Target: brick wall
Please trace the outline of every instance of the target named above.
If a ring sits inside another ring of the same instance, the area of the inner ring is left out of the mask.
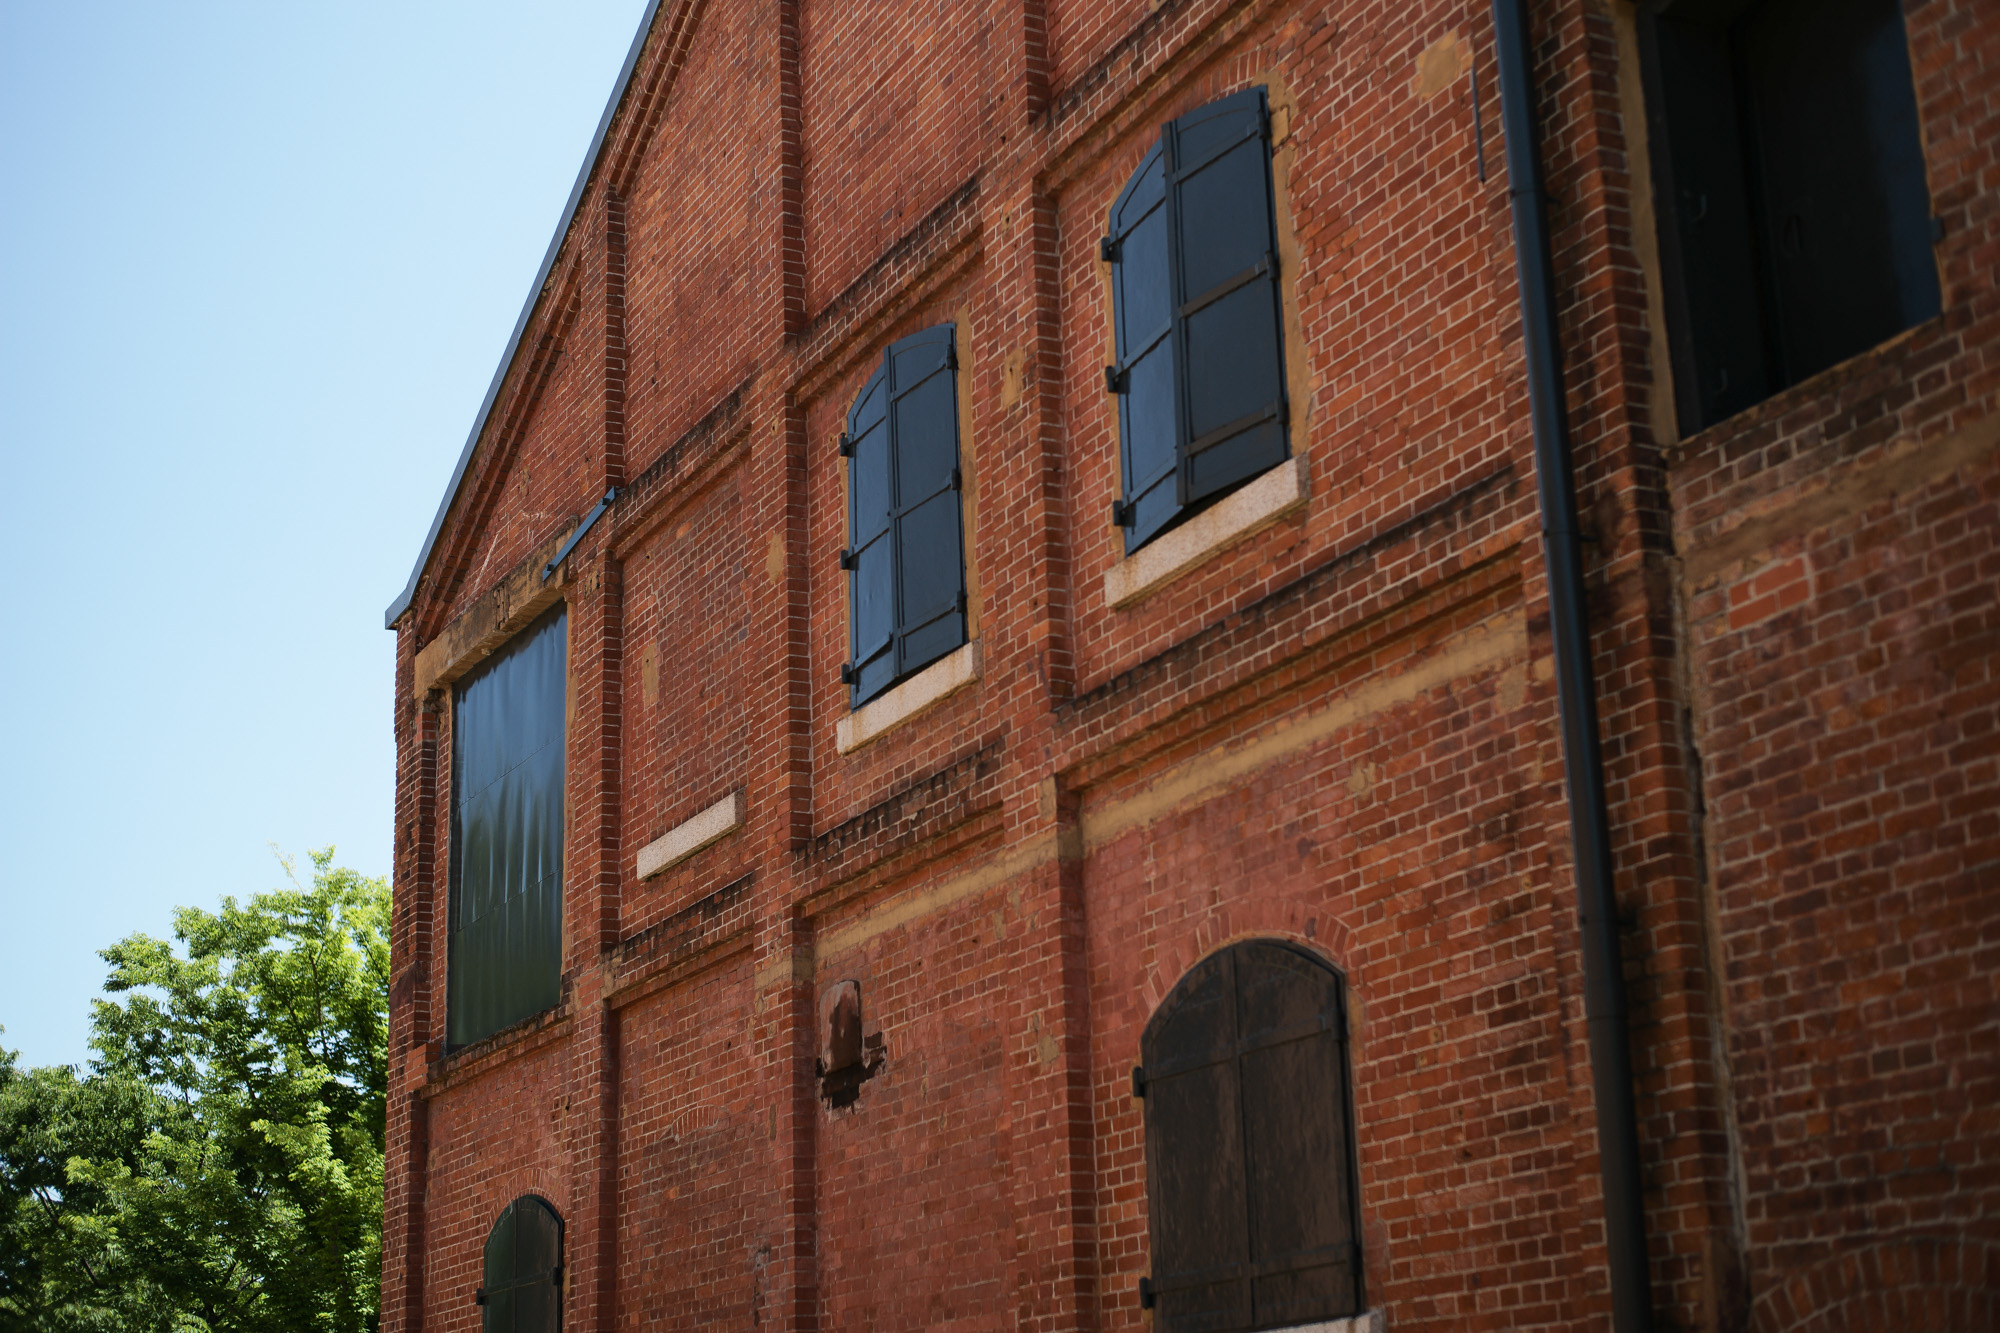
[[[1424,3],[664,0],[397,636],[397,854],[384,1328],[476,1329],[481,1245],[501,1205],[536,1191],[566,1220],[566,1328],[1142,1328],[1135,1281],[1149,1271],[1142,1121],[1129,1076],[1147,1017],[1190,965],[1233,939],[1283,938],[1327,960],[1348,982],[1366,1299],[1395,1328],[1608,1328],[1596,1131],[1490,16],[1484,4]],[[1531,7],[1548,179],[1634,1040],[1655,1305],[1664,1329],[1971,1328],[1990,1322],[2000,1281],[2000,967],[2000,556],[1999,17],[1970,0],[1906,3],[1945,283],[1943,316],[1692,438],[1673,431],[1632,12],[1625,0],[1555,0]],[[1117,470],[1102,232],[1106,210],[1165,119],[1254,83],[1271,97],[1293,450],[1306,464],[1308,503],[1127,610],[1106,603]],[[444,1049],[451,692],[419,689],[415,660],[616,485],[624,490],[559,576],[571,636],[563,1002],[464,1051]],[[984,656],[977,682],[851,754],[836,746],[847,645],[842,419],[889,340],[955,322],[971,622]],[[851,980],[884,1059],[850,1106],[828,1105],[814,1076],[824,996]],[[635,878],[642,846],[737,790],[745,827],[648,881]]]

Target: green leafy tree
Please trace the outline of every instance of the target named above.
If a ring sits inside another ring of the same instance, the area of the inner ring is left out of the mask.
[[[0,1069],[0,1283],[0,1322],[37,1330],[131,1329],[345,1333],[377,1326],[385,1100],[389,890],[386,882],[333,866],[331,848],[313,854],[312,886],[302,887],[286,861],[290,889],[222,903],[219,912],[179,909],[172,943],[136,934],[105,950],[108,998],[95,1003],[92,1071]]]

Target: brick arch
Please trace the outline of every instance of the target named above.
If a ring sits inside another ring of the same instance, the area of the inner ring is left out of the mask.
[[[1184,942],[1157,950],[1140,988],[1148,1020],[1181,979],[1207,957],[1234,945],[1261,939],[1292,944],[1320,960],[1340,975],[1352,1001],[1360,979],[1353,959],[1352,932],[1337,916],[1325,911],[1314,913],[1314,934],[1305,933],[1304,919],[1307,914],[1298,903],[1257,904],[1257,910],[1245,912],[1239,903],[1199,922]]]
[[[1756,1299],[1752,1320],[1753,1333],[1842,1333],[1854,1329],[1881,1329],[1888,1333],[1977,1333],[2000,1328],[2000,1247],[1948,1238],[1886,1242],[1827,1259],[1770,1288]]]

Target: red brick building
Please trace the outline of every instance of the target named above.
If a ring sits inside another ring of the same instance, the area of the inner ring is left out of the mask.
[[[861,1329],[1611,1328],[1806,1330],[2000,1328],[2000,10],[1979,0],[1580,1],[1480,4],[1273,0],[655,0],[405,594],[396,600],[398,773],[384,1328]]]

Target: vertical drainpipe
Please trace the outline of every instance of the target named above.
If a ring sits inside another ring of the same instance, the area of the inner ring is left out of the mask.
[[[1556,327],[1554,289],[1536,131],[1525,0],[1493,0],[1495,38],[1544,546],[1584,965],[1585,1004],[1600,1155],[1606,1244],[1615,1333],[1650,1333],[1653,1323],[1626,1004],[1616,920],[1608,815],[1598,731],[1575,493]]]

